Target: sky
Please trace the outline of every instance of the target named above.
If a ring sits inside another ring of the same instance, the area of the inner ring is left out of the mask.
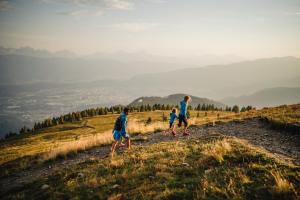
[[[293,56],[300,57],[300,0],[25,0],[0,0],[0,46],[11,48],[17,48],[27,46],[52,51],[69,50],[81,55],[89,54],[97,52],[143,52],[163,56],[181,56],[210,54],[215,55],[235,55],[247,58],[255,58],[281,56]]]

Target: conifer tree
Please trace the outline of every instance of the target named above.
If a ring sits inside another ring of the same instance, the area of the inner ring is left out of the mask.
[[[239,106],[235,105],[234,105],[232,109],[232,112],[238,113],[239,111]]]

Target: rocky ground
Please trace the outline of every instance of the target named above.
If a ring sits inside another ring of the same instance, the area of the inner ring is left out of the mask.
[[[191,136],[182,136],[179,132],[177,138],[170,135],[166,135],[161,132],[140,136],[133,137],[133,145],[147,145],[160,142],[179,140],[185,140],[191,138],[198,138],[207,134],[221,134],[235,137],[243,139],[252,144],[267,150],[275,156],[296,165],[300,165],[300,134],[291,134],[284,131],[272,130],[264,123],[256,119],[249,119],[251,120],[239,121],[213,125],[194,126],[190,128]],[[73,157],[54,161],[45,164],[41,166],[35,167],[18,173],[6,178],[0,179],[0,197],[11,190],[17,188],[34,181],[39,178],[49,176],[53,172],[62,168],[67,168],[72,165],[74,165],[89,159],[101,159],[110,155],[110,146],[101,146],[82,152],[80,152]],[[122,153],[121,149],[118,153]]]

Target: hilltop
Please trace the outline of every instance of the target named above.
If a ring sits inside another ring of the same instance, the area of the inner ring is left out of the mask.
[[[180,136],[176,137],[166,135],[161,131],[167,128],[167,123],[162,121],[163,111],[141,112],[129,114],[128,128],[133,140],[133,146],[132,150],[120,149],[114,157],[109,156],[112,137],[111,130],[118,115],[111,114],[85,118],[81,121],[59,125],[14,137],[0,142],[0,195],[1,199],[68,199],[72,198],[97,199],[235,199],[298,199],[300,187],[300,137],[299,133],[300,127],[299,115],[300,111],[300,105],[291,105],[237,113],[218,111],[191,111],[191,137]],[[151,123],[146,123],[150,117]]]
[[[153,96],[151,97],[142,97],[138,98],[129,104],[128,106],[135,106],[148,105],[153,106],[154,104],[169,105],[178,105],[180,101],[182,101],[184,96],[188,95],[186,94],[174,94],[164,97]],[[192,107],[196,107],[200,104],[203,105],[203,104],[207,105],[211,105],[212,103],[215,107],[222,108],[220,107],[224,108],[226,106],[220,102],[219,102],[205,98],[198,97],[190,95],[187,96],[191,96],[192,100],[190,104]]]

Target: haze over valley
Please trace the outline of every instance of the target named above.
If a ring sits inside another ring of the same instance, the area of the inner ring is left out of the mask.
[[[120,105],[126,105],[135,99],[142,96],[166,96],[171,94],[182,93],[194,95],[199,97],[212,99],[231,106],[236,104],[242,106],[250,105],[260,107],[296,103],[300,101],[299,91],[300,85],[300,59],[293,57],[269,58],[238,62],[230,64],[219,64],[204,66],[199,66],[188,64],[157,63],[148,61],[128,61],[112,60],[107,61],[102,59],[60,57],[44,50],[42,55],[31,49],[26,51],[22,51],[23,56],[18,53],[3,53],[0,57],[0,68],[2,72],[0,76],[1,83],[0,88],[1,100],[0,131],[2,136],[10,131],[17,131],[22,125],[31,126],[35,122],[46,118],[94,107]],[[145,72],[144,68],[150,70]],[[250,95],[255,94],[255,98]]]

